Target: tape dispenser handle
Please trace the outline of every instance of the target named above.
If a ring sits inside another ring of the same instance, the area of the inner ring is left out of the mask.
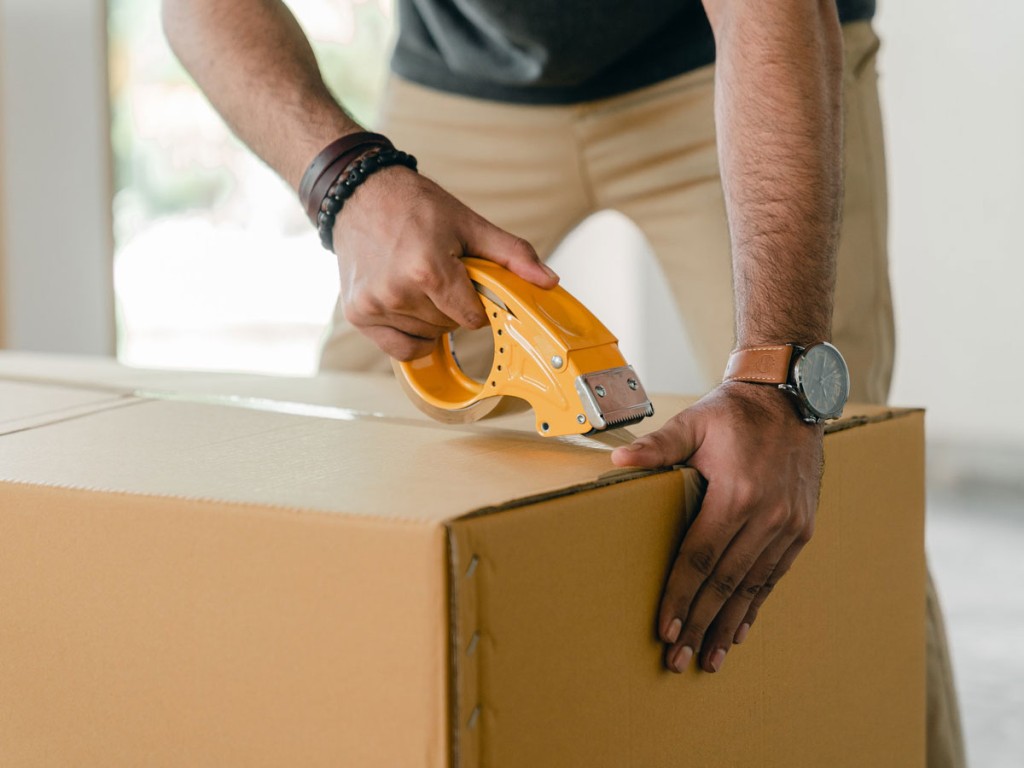
[[[486,389],[496,386],[493,382],[476,380],[465,373],[459,365],[453,351],[451,334],[444,334],[439,338],[429,354],[421,358],[407,362],[395,361],[394,366],[397,375],[404,379],[404,383],[421,402],[416,405],[427,405],[429,414],[438,415],[433,409],[460,411],[471,407],[485,399],[500,397],[500,392],[490,396]],[[500,280],[495,280],[495,276],[505,269],[489,261],[469,257],[463,259],[463,263],[487,310],[487,316],[492,326],[492,332],[498,334],[503,331],[493,329],[498,308],[508,310],[504,300],[500,295],[501,289]]]
[[[469,408],[486,396],[485,384],[470,378],[459,366],[452,351],[451,334],[446,334],[439,338],[429,355],[408,362],[394,361],[395,373],[402,377],[407,387],[427,405],[438,409],[456,411]]]

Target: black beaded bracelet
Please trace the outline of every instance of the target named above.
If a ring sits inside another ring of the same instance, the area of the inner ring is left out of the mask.
[[[418,170],[416,157],[399,150],[388,148],[367,155],[355,163],[341,175],[331,187],[322,202],[317,217],[318,231],[323,248],[333,252],[333,229],[337,215],[356,188],[375,172],[388,166],[401,165],[414,171]]]

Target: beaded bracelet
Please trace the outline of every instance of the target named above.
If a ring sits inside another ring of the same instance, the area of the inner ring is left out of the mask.
[[[414,171],[418,170],[416,157],[399,150],[388,148],[367,155],[352,165],[347,172],[342,174],[330,188],[321,205],[317,218],[318,231],[322,246],[333,253],[333,229],[336,218],[347,199],[353,194],[354,190],[376,171],[389,166],[401,165]]]
[[[316,227],[316,215],[328,189],[351,162],[371,149],[393,149],[391,142],[383,135],[361,131],[345,135],[332,142],[316,156],[302,177],[299,188],[299,198],[311,222]]]

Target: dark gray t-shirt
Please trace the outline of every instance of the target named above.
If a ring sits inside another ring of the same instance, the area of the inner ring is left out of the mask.
[[[713,62],[715,54],[711,28],[699,0],[563,0],[398,0],[399,32],[391,68],[399,75],[419,84],[454,93],[513,103],[566,104],[606,97],[649,85]],[[836,0],[842,22],[872,18],[875,10],[875,0]]]

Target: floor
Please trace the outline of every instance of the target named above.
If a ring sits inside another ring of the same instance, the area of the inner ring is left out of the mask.
[[[1024,764],[1024,493],[945,489],[929,492],[927,540],[931,566],[943,602],[958,687],[969,761],[972,768],[1021,768]]]

